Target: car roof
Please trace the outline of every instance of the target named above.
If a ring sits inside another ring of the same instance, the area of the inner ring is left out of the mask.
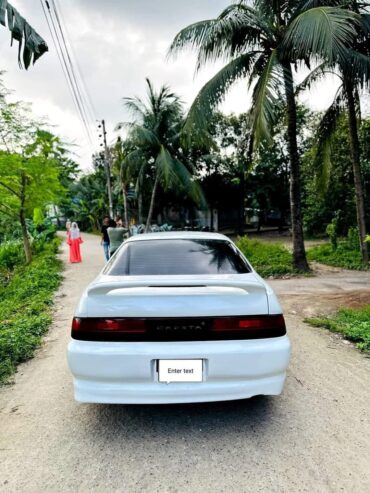
[[[207,232],[197,232],[179,231],[177,232],[161,232],[141,234],[136,235],[129,238],[125,243],[130,242],[136,241],[155,240],[163,240],[186,239],[214,240],[231,241],[227,236],[217,233]]]

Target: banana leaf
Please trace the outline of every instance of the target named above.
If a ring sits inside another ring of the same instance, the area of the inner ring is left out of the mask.
[[[0,23],[4,26],[6,26],[6,14],[7,0],[0,0]]]
[[[28,69],[31,64],[36,62],[44,53],[48,51],[48,47],[45,41],[28,23],[11,4],[6,1],[8,0],[0,0],[0,24],[6,27],[6,19],[11,35],[11,44],[12,46],[15,39],[18,43],[18,61],[21,68]]]

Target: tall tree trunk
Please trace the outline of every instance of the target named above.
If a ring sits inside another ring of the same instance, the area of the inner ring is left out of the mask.
[[[153,213],[154,209],[154,205],[158,186],[159,178],[157,173],[153,187],[151,198],[151,200],[148,214],[147,221],[145,229],[146,234],[149,230],[151,223]]]
[[[306,256],[302,221],[301,204],[300,164],[297,141],[297,112],[294,92],[293,77],[291,66],[288,62],[284,67],[284,80],[287,105],[287,127],[288,148],[290,164],[290,203],[293,241],[293,266],[297,271],[304,272],[310,271]]]
[[[143,216],[142,212],[143,208],[143,198],[142,193],[140,190],[138,193],[138,220],[139,224],[143,224]]]
[[[22,234],[24,248],[26,260],[26,263],[29,264],[32,260],[32,250],[29,238],[25,217],[25,196],[26,190],[27,178],[24,172],[22,172],[21,179],[20,205],[19,216]]]
[[[237,233],[242,236],[244,234],[245,216],[244,200],[245,194],[245,172],[243,168],[240,174],[239,194],[238,203],[238,224],[237,229],[238,229]]]
[[[358,129],[354,93],[354,89],[351,83],[347,83],[345,88],[348,107],[349,130],[351,155],[354,179],[356,206],[357,220],[359,232],[360,249],[363,263],[366,267],[369,262],[369,256],[366,239],[366,224],[365,215],[364,194],[360,161],[360,147],[358,135]]]
[[[124,214],[125,224],[128,231],[128,235],[129,237],[131,236],[130,231],[129,219],[128,212],[127,190],[127,189],[126,185],[122,182],[123,201],[124,209]]]

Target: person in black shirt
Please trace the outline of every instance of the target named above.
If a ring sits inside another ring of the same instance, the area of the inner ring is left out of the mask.
[[[106,261],[108,261],[110,256],[109,249],[110,242],[107,230],[110,225],[111,220],[109,216],[105,216],[103,219],[103,224],[101,230],[102,237],[101,240],[101,244],[103,247]]]

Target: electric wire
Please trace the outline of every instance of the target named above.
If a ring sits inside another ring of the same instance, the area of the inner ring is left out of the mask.
[[[40,0],[41,6],[47,23],[52,40],[62,69],[64,76],[72,98],[76,109],[79,114],[79,111],[71,83],[68,77],[68,75],[65,67],[57,44],[55,38],[51,25],[47,16],[47,15],[43,2],[43,0]]]
[[[90,145],[93,149],[91,134],[86,120],[85,112],[83,108],[83,103],[78,93],[74,84],[74,81],[70,73],[70,70],[64,53],[62,48],[56,27],[53,17],[52,17],[48,2],[45,0],[45,4],[48,10],[51,23],[49,21],[47,13],[42,0],[40,0],[44,15],[56,50],[59,60],[61,66],[68,86],[70,90],[72,97],[74,103],[86,133]]]
[[[88,119],[88,113],[86,110],[86,98],[84,98],[81,90],[80,89],[71,55],[70,54],[65,35],[63,30],[58,12],[54,0],[51,0],[51,2],[54,14],[59,30],[64,48],[64,51],[67,57],[72,77],[80,100],[82,104],[82,108],[86,119]],[[48,2],[47,3],[48,6]]]
[[[55,6],[59,11],[59,16],[61,19],[61,24],[66,34],[66,38],[70,47],[75,64],[77,69],[77,73],[81,81],[82,85],[83,92],[85,96],[87,104],[87,108],[89,109],[90,115],[92,118],[92,122],[95,123],[96,119],[97,112],[93,101],[87,85],[77,57],[72,44],[69,39],[71,37],[67,26],[59,0],[55,0]]]

